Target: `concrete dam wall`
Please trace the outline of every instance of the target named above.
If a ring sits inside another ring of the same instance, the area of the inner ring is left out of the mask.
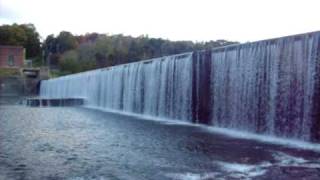
[[[320,32],[315,32],[304,34],[225,47],[204,51],[200,51],[157,58],[139,62],[122,65],[75,74],[41,82],[41,97],[52,98],[85,98],[87,105],[108,110],[114,110],[170,119],[206,124],[211,126],[235,129],[242,131],[308,141],[320,142],[320,46]]]

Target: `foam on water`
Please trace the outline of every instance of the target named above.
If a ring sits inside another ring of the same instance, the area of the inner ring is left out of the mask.
[[[220,180],[232,178],[241,179],[246,179],[248,180],[253,178],[256,177],[264,175],[267,171],[267,167],[271,166],[272,165],[268,163],[256,164],[258,165],[241,164],[218,161],[213,162],[218,165],[218,170],[217,168],[214,172],[196,173],[187,172],[183,173],[169,173],[165,175],[168,177],[177,180],[201,180],[216,179]]]
[[[97,177],[93,178],[92,176],[92,178],[84,177],[73,177],[71,178],[66,179],[69,180],[106,180],[109,178],[101,177]]]
[[[273,155],[274,159],[278,162],[274,163],[279,166],[286,167],[296,167],[313,168],[320,168],[320,160],[314,161],[316,160],[308,160],[301,157],[298,157],[292,156],[288,154],[281,152],[277,152],[273,153]]]
[[[220,179],[220,178],[216,176],[220,174],[218,173],[201,173],[203,174],[187,172],[185,173],[169,173],[164,176],[166,176],[175,180],[201,180],[216,179]]]
[[[291,139],[285,138],[281,138],[269,135],[263,135],[252,133],[241,131],[224,128],[202,126],[204,129],[212,132],[228,136],[235,138],[245,139],[254,140],[261,142],[272,144],[283,145],[293,148],[297,148],[302,149],[311,150],[315,151],[320,152],[320,144]]]
[[[235,178],[241,178],[250,179],[257,176],[261,176],[265,174],[267,171],[266,167],[267,168],[271,166],[271,164],[267,162],[266,162],[259,164],[253,164],[255,165],[247,164],[231,163],[227,162],[218,161],[214,163],[218,164],[221,168],[223,170],[229,172],[229,176]]]
[[[251,179],[254,177],[265,175],[268,171],[274,167],[284,167],[282,168],[291,167],[306,168],[315,169],[319,169],[320,167],[320,161],[310,160],[305,159],[301,157],[297,157],[287,154],[283,152],[272,152],[272,153],[274,160],[271,160],[267,162],[263,162],[255,164],[244,164],[228,162],[218,161],[213,162],[217,164],[218,164],[222,170],[230,173],[229,176],[234,178],[247,179]]]

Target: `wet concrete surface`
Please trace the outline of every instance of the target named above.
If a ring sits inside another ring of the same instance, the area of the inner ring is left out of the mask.
[[[307,179],[316,180],[320,179],[320,151],[291,148],[286,146],[267,144],[253,140],[233,138],[210,132],[201,127],[150,120],[144,120],[138,117],[117,114],[82,108],[62,107],[38,108],[15,106],[0,106],[0,180],[52,180],[61,179],[72,180],[137,179],[153,179],[157,180],[168,179],[274,179]]]

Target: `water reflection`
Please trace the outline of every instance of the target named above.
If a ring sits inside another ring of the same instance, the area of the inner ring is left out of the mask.
[[[280,179],[290,179],[298,177],[303,177],[307,179],[320,179],[319,153],[310,151],[262,143],[251,140],[237,139],[205,131],[201,128],[193,126],[177,125],[152,121],[145,121],[138,118],[80,108],[30,108],[18,106],[0,106],[0,179],[21,179],[25,180],[58,179],[80,180],[85,179],[193,179],[270,179],[276,177]]]

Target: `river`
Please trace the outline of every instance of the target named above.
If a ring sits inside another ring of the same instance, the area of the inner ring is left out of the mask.
[[[320,179],[320,148],[316,145],[312,148],[303,146],[299,148],[273,143],[268,143],[248,138],[237,138],[217,133],[209,127],[171,121],[158,121],[140,117],[101,111],[80,107],[66,107],[34,108],[15,105],[2,105],[0,109],[0,179],[7,180],[54,180],[58,179],[75,180],[134,179],[153,179],[157,180],[174,179],[178,180],[217,179],[312,179],[316,180]]]

